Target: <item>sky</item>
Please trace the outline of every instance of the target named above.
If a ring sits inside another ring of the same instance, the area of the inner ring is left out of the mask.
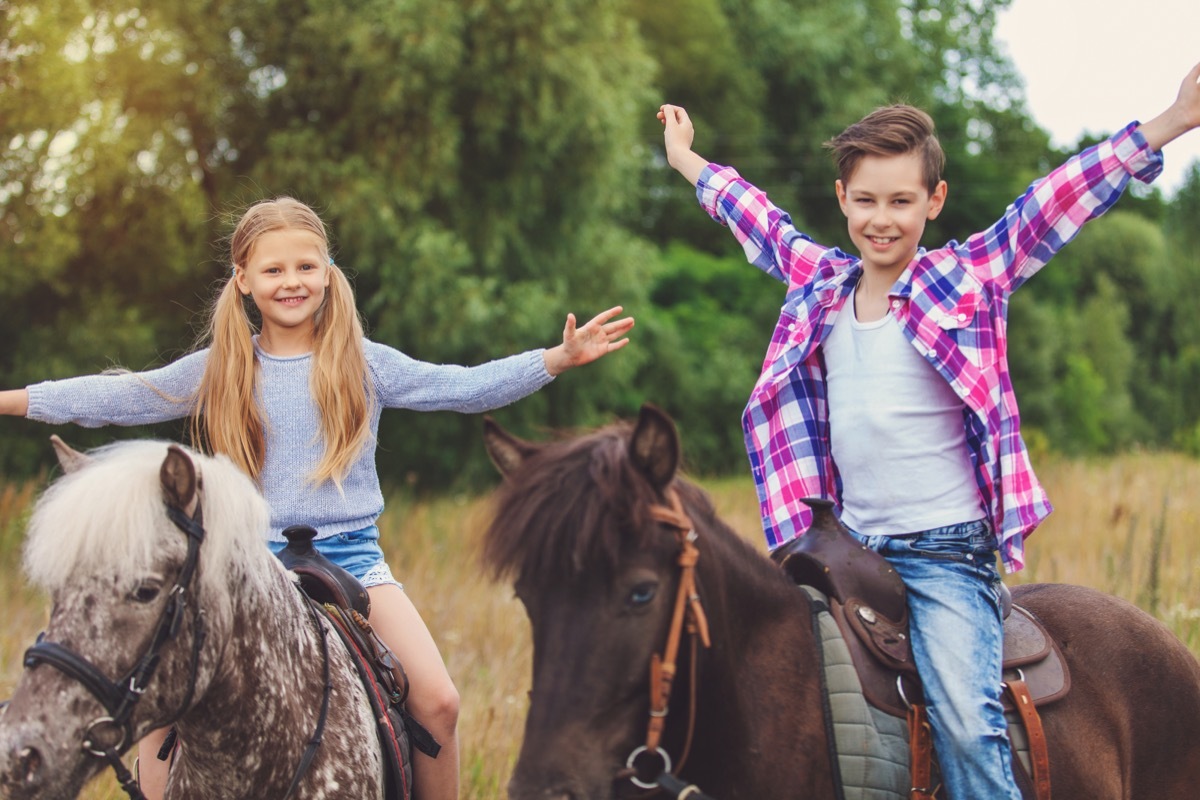
[[[1173,103],[1185,75],[1200,59],[1200,0],[1012,0],[1010,7],[997,15],[996,39],[1004,46],[1024,81],[1028,110],[1035,121],[1050,133],[1055,146],[1073,145],[1083,132],[1111,132],[1133,120],[1148,121]],[[1166,145],[1164,171],[1156,183],[1169,197],[1180,184],[1189,165],[1200,158],[1200,128]]]

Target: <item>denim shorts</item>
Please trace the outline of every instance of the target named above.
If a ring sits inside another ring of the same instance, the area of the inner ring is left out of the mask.
[[[403,585],[396,581],[386,561],[379,543],[379,529],[373,525],[360,530],[339,533],[326,537],[316,539],[312,542],[318,551],[336,565],[346,570],[361,582],[365,588],[392,583],[403,590]],[[269,545],[274,553],[278,554],[288,543],[271,541]]]

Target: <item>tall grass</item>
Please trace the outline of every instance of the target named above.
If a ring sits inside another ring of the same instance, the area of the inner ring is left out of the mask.
[[[396,494],[381,522],[382,540],[390,562],[434,634],[462,695],[460,734],[464,799],[479,800],[502,798],[521,738],[530,670],[529,633],[524,613],[509,587],[489,582],[478,565],[478,551],[490,508],[486,497],[447,497],[419,502]],[[1028,542],[1028,567],[1007,582],[1066,582],[1088,585],[1124,597],[1159,617],[1199,656],[1200,642],[1200,462],[1174,455],[1132,455],[1105,461],[1059,461],[1043,464],[1039,471],[1058,509]],[[0,588],[6,601],[6,624],[0,636],[0,697],[10,693],[21,671],[21,655],[45,621],[45,599],[26,587],[19,573],[20,538],[35,485],[0,485]],[[704,482],[723,518],[749,540],[762,546],[754,491],[747,479]],[[118,800],[124,796],[107,774],[93,782],[82,796],[87,800]]]

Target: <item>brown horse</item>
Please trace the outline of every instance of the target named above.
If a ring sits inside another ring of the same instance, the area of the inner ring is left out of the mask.
[[[495,575],[512,577],[533,628],[533,672],[525,739],[508,791],[511,799],[591,800],[632,796],[664,770],[722,800],[798,797],[821,800],[838,797],[824,718],[819,648],[814,639],[808,595],[719,520],[703,491],[677,475],[680,453],[676,430],[669,417],[647,405],[635,425],[615,425],[585,436],[542,445],[521,441],[489,420],[484,433],[489,453],[507,479],[496,496],[496,513],[484,544],[485,560]],[[1126,602],[1090,589],[1064,585],[1029,585],[1014,589],[1014,598],[1039,616],[1061,644],[1074,683],[1070,694],[1043,709],[1055,800],[1189,800],[1200,795],[1200,664],[1162,624]],[[673,629],[683,549],[668,508],[676,495],[697,536],[695,586],[705,614],[683,608],[684,619],[706,616],[711,647],[679,648],[679,669],[666,709],[660,750],[630,758],[647,740],[652,692],[650,668]]]

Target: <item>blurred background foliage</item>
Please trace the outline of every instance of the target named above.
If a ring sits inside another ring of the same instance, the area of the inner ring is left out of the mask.
[[[931,110],[948,153],[950,202],[925,239],[930,247],[987,226],[1033,180],[1064,158],[1025,111],[1021,83],[992,40],[993,22],[1004,0],[287,0],[0,0],[0,386],[12,387],[119,366],[142,370],[193,348],[215,285],[228,273],[224,241],[241,209],[260,198],[291,194],[318,208],[332,231],[338,261],[352,274],[371,337],[425,360],[470,364],[558,341],[567,311],[584,318],[619,303],[638,319],[631,347],[495,414],[508,428],[527,435],[632,416],[644,400],[664,407],[679,421],[693,472],[736,473],[745,469],[739,420],[783,298],[782,288],[745,263],[732,236],[704,216],[687,185],[665,165],[655,112],[662,101],[686,105],[698,125],[697,150],[715,161],[734,164],[820,242],[848,245],[832,190],[834,171],[822,143],[876,105],[903,100]],[[1028,437],[1035,447],[1074,454],[1106,453],[1133,447],[1200,449],[1200,330],[1188,291],[1200,278],[1200,166],[1193,165],[1184,187],[1169,199],[1153,188],[1127,197],[1013,298],[1010,355]],[[381,427],[380,471],[387,481],[420,489],[458,488],[490,479],[475,416],[389,412]],[[0,474],[29,475],[48,465],[47,427],[12,419],[3,423]],[[75,445],[92,446],[119,436],[183,436],[178,426],[60,432]],[[1127,120],[1088,121],[1117,128]]]

